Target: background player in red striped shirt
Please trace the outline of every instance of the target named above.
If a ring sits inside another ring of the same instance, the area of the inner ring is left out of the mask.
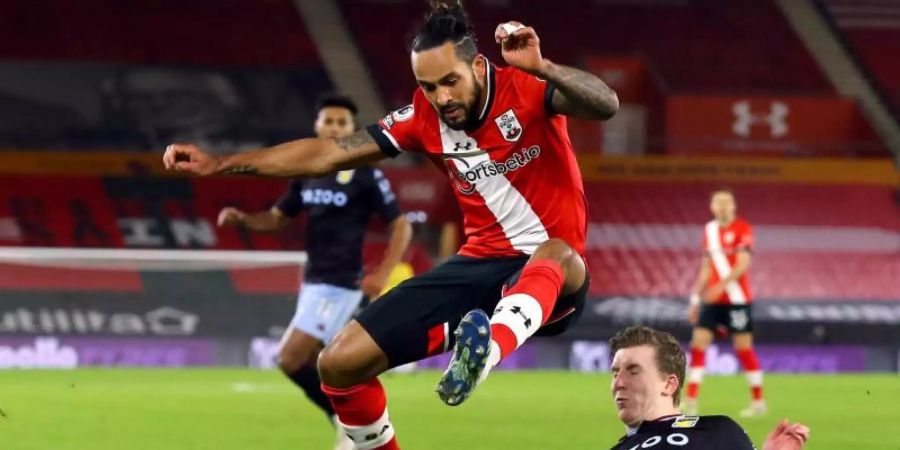
[[[752,259],[753,235],[751,224],[736,216],[736,202],[734,194],[729,190],[722,189],[712,192],[710,209],[714,218],[705,225],[703,240],[704,254],[702,263],[690,297],[689,318],[694,327],[691,344],[691,360],[688,376],[685,409],[688,414],[697,414],[697,399],[705,368],[706,350],[713,341],[716,331],[726,330],[731,334],[733,345],[750,385],[752,401],[750,406],[741,412],[742,417],[765,415],[766,409],[762,389],[763,373],[753,346],[752,297],[750,289],[748,271]]]

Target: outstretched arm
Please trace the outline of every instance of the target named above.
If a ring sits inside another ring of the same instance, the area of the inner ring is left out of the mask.
[[[354,168],[380,160],[386,157],[369,133],[363,129],[347,137],[335,139],[313,138],[298,140],[263,149],[222,156],[211,155],[190,144],[172,144],[167,147],[163,160],[166,169],[193,173],[201,176],[223,174],[242,174],[277,177],[314,177],[323,175],[339,170]]]
[[[554,89],[551,100],[551,106],[554,112],[577,118],[604,120],[611,118],[618,110],[619,104],[616,92],[594,75],[584,71],[555,63],[541,56],[540,41],[534,29],[530,27],[524,27],[520,22],[507,22],[498,26],[495,32],[495,40],[500,44],[503,57],[511,65],[548,81]]]

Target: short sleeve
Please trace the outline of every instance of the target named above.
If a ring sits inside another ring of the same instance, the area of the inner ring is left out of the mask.
[[[391,157],[395,157],[401,152],[418,151],[421,147],[420,128],[416,115],[417,111],[412,103],[393,112],[374,124],[367,127],[367,131],[378,145],[382,152]]]
[[[521,93],[523,94],[536,104],[540,104],[543,111],[549,118],[557,114],[552,107],[552,98],[555,88],[551,83],[527,73],[517,70],[515,77]]]
[[[395,220],[401,213],[398,205],[396,196],[392,190],[389,179],[385,177],[382,171],[375,169],[373,171],[373,181],[372,210],[378,214],[386,224]]]
[[[274,207],[280,210],[285,216],[294,217],[303,210],[303,204],[301,196],[303,188],[303,180],[293,180],[290,184],[288,189],[279,199],[275,204]]]
[[[754,245],[754,237],[752,228],[748,223],[743,228],[738,238],[738,242],[736,244],[737,248],[750,251]]]

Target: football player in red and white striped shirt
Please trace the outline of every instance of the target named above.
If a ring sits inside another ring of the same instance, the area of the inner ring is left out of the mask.
[[[753,346],[752,300],[748,272],[752,258],[753,234],[751,224],[736,216],[736,203],[734,195],[731,191],[723,189],[712,193],[710,207],[714,219],[705,225],[703,240],[703,260],[690,297],[689,318],[694,327],[691,344],[691,360],[688,376],[685,409],[688,414],[696,414],[698,390],[704,374],[706,350],[712,342],[717,331],[726,330],[731,334],[733,345],[750,385],[752,401],[750,406],[741,412],[742,416],[762,416],[766,411],[762,390],[762,370]]]
[[[496,66],[477,50],[475,35],[459,2],[436,2],[410,46],[412,68],[418,84],[412,104],[396,111],[361,132],[341,139],[304,139],[261,150],[223,157],[212,156],[191,145],[171,145],[163,158],[167,168],[203,175],[237,173],[292,177],[310,176],[352,168],[406,152],[421,152],[447,174],[463,216],[466,240],[458,255],[430,271],[399,284],[344,327],[321,354],[318,364],[324,391],[330,398],[346,433],[361,450],[392,450],[399,449],[386,407],[386,396],[377,376],[388,369],[454,348],[454,355],[436,390],[447,405],[459,405],[498,363],[534,334],[559,334],[576,320],[584,305],[589,279],[583,258],[587,216],[582,179],[567,132],[566,116],[604,121],[619,109],[616,94],[596,76],[543,58],[537,31],[514,21],[498,25],[494,37],[508,67]]]

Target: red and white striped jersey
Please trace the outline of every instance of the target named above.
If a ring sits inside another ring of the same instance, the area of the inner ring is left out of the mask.
[[[392,156],[402,151],[423,152],[433,163],[448,174],[463,217],[466,242],[459,251],[460,255],[483,258],[532,254],[539,245],[551,238],[561,238],[583,255],[586,232],[586,205],[581,174],[568,135],[565,117],[552,112],[549,106],[553,86],[516,68],[499,68],[487,63],[486,100],[474,129],[467,131],[454,130],[446,126],[420,89],[415,92],[413,103],[396,111],[368,129],[383,150]]]
[[[751,224],[740,218],[736,218],[732,223],[722,228],[716,220],[711,221],[706,224],[703,240],[704,251],[709,256],[711,276],[709,282],[710,287],[714,286],[722,279],[729,276],[736,262],[739,251],[752,249],[753,243],[753,236]],[[752,303],[748,271],[744,271],[737,281],[729,283],[721,296],[714,303],[738,305]]]

